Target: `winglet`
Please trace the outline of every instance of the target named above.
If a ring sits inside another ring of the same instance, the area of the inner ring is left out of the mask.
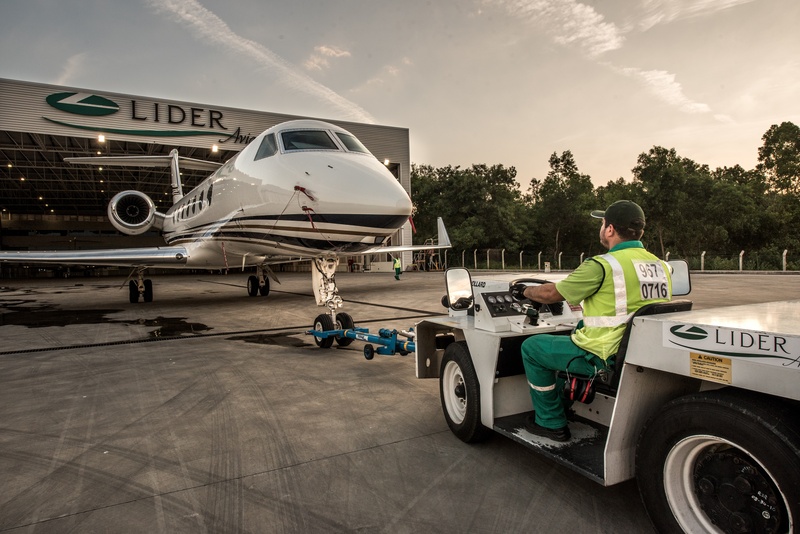
[[[441,217],[437,217],[437,221],[438,239],[437,244],[441,247],[450,247],[451,245],[450,239],[443,221]]]

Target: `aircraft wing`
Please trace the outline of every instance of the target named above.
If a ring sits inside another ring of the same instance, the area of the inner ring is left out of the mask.
[[[179,267],[185,265],[188,259],[188,253],[185,247],[166,247],[129,248],[121,249],[89,250],[61,251],[4,251],[0,252],[0,262],[15,263],[78,265],[121,266],[126,267],[147,267],[151,266],[168,267]]]
[[[172,156],[102,156],[100,157],[70,157],[63,160],[69,163],[78,164],[142,167],[169,167],[173,160]],[[223,165],[222,163],[207,161],[185,157],[178,157],[179,164],[181,168],[213,172]]]
[[[437,226],[438,236],[436,245],[420,245],[398,246],[380,246],[371,248],[359,253],[365,255],[369,254],[402,252],[451,248],[451,242],[445,226],[441,217],[437,218]]]

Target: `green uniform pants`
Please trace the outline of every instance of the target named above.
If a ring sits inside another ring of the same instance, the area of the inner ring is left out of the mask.
[[[573,343],[570,336],[541,334],[532,336],[525,340],[521,347],[523,361],[535,414],[535,423],[543,427],[553,429],[561,428],[567,425],[565,410],[568,402],[561,394],[565,380],[557,378],[557,371],[566,371],[569,363],[569,372],[587,376],[593,376],[596,370],[606,368],[606,363],[598,357],[580,348]]]

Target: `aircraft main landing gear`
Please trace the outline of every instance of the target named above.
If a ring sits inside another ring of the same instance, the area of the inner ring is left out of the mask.
[[[257,268],[257,274],[249,276],[247,283],[247,291],[249,296],[254,297],[259,295],[262,296],[268,296],[270,291],[270,281],[265,272],[267,269],[263,266],[258,265]]]
[[[144,278],[145,269],[137,269],[137,280],[130,279],[128,284],[129,288],[129,299],[130,303],[138,303],[141,296],[143,302],[152,302],[153,298],[153,289],[152,280]]]

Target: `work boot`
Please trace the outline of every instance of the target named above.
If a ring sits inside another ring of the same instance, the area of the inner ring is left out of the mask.
[[[525,420],[525,429],[532,434],[550,439],[559,442],[565,442],[569,440],[571,436],[568,426],[566,426],[556,429],[551,429],[538,425],[535,421],[535,416],[528,416]]]

